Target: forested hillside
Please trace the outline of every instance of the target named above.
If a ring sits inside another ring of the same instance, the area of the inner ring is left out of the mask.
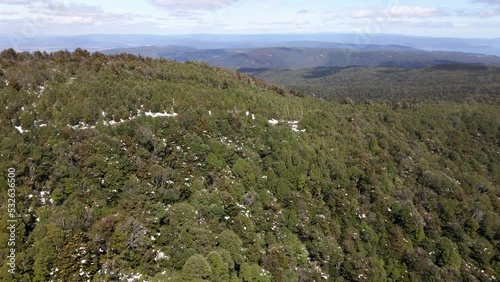
[[[300,95],[239,73],[198,63],[182,63],[123,55],[107,56],[78,49],[74,52],[22,53],[6,50],[0,54],[0,131],[1,208],[0,219],[0,281],[418,281],[496,281],[500,272],[500,113],[498,104],[478,101],[428,101],[397,103],[387,100],[374,103],[343,104]],[[6,258],[9,253],[7,174],[10,167],[16,170],[16,214],[20,216],[16,226],[16,275],[9,274]]]
[[[477,65],[459,64],[445,64],[441,65],[414,68],[392,67],[360,67],[356,66],[344,67],[320,67],[309,69],[292,69],[282,70],[260,69],[240,69],[243,73],[272,82],[287,86],[291,89],[321,98],[340,101],[347,97],[357,102],[376,101],[428,100],[441,101],[475,101],[500,104],[500,68]]]

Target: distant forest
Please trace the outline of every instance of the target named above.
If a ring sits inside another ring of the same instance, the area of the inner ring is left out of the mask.
[[[245,68],[239,70],[248,75],[263,79],[269,82],[284,85],[299,92],[325,99],[341,101],[347,98],[360,102],[419,100],[446,101],[473,101],[500,104],[500,68],[478,65],[449,63],[448,64],[420,67],[359,67],[355,66],[347,67],[319,67],[310,69],[276,70],[265,68]]]

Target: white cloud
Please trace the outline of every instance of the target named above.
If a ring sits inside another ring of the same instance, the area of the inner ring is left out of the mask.
[[[422,18],[431,17],[435,16],[439,14],[439,10],[435,8],[430,8],[418,6],[393,6],[387,9],[369,10],[360,10],[353,13],[351,15],[352,18],[366,18],[389,17],[413,17]]]
[[[62,16],[58,17],[50,17],[45,19],[44,23],[47,24],[94,24],[96,23],[96,19],[88,17],[72,16]]]
[[[476,11],[462,11],[461,15],[470,16],[474,16],[483,18],[487,18],[500,16],[500,0],[473,0],[470,2],[475,3],[481,3],[489,5],[488,9],[484,9]]]
[[[471,17],[486,18],[490,18],[500,16],[500,6],[499,6],[495,8],[486,9],[474,10],[458,10],[454,11],[455,16],[467,17]]]
[[[500,0],[474,0],[471,2],[476,3],[482,3],[494,5],[500,5]]]
[[[13,15],[17,15],[20,14],[16,11],[12,10],[0,10],[0,15],[9,16]]]
[[[487,18],[496,17],[500,16],[500,6],[499,8],[487,10],[478,11],[476,12],[470,13],[471,16],[474,16],[482,18]]]
[[[32,3],[34,1],[26,0],[0,0],[0,4],[17,5],[28,5]]]
[[[94,6],[83,4],[77,4],[73,3],[67,4],[61,1],[47,0],[34,5],[30,6],[30,14],[38,18],[41,23],[56,24],[56,23],[63,24],[79,23],[84,24],[98,24],[106,22],[113,23],[125,23],[132,22],[140,18],[146,18],[143,15],[127,13],[113,13],[104,11],[100,6]]]
[[[394,6],[389,9],[389,13],[392,15],[396,16],[400,16],[421,17],[430,17],[435,15],[438,9],[434,8],[429,8],[414,6]]]
[[[167,9],[181,9],[190,10],[215,9],[226,6],[231,5],[239,0],[150,0],[153,4],[159,7]]]
[[[376,17],[379,12],[381,11],[367,10],[359,10],[361,11],[357,11],[353,13],[352,13],[351,17],[356,18],[363,18]]]

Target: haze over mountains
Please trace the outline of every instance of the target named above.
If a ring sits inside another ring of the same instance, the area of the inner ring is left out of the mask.
[[[231,48],[295,47],[311,47],[326,48],[339,47],[343,44],[366,45],[394,45],[405,46],[428,51],[448,51],[496,55],[500,55],[500,38],[491,39],[481,38],[454,38],[413,36],[386,34],[344,33],[320,33],[316,34],[201,34],[179,35],[158,35],[134,34],[128,35],[96,34],[69,36],[39,36],[35,37],[11,36],[0,36],[0,49],[13,48],[19,51],[47,50],[48,51],[65,49],[72,50],[78,48],[82,48],[92,51],[120,48],[146,46],[173,45],[204,49]]]
[[[165,58],[180,61],[205,61],[212,65],[238,69],[245,71],[249,69],[286,69],[307,68],[323,66],[334,66],[338,67],[355,66],[398,66],[406,68],[412,68],[431,65],[452,64],[457,63],[476,64],[492,66],[500,66],[500,57],[489,55],[473,54],[453,52],[423,51],[401,46],[387,45],[354,45],[338,44],[343,47],[329,48],[303,48],[299,47],[291,48],[286,47],[239,49],[197,49],[174,46],[157,46],[116,49],[104,51],[105,54],[112,54],[127,53],[156,58]]]
[[[155,58],[163,58],[179,61],[205,61],[212,65],[243,70],[250,68],[267,69],[311,68],[322,66],[344,67],[349,66],[394,66],[411,68],[434,65],[459,63],[500,66],[500,39],[476,39],[425,37],[383,34],[329,33],[317,34],[202,34],[180,35],[108,35],[46,36],[28,38],[20,37],[0,37],[0,48],[13,48],[19,51],[42,51],[73,50],[78,48],[110,54],[127,53]]]

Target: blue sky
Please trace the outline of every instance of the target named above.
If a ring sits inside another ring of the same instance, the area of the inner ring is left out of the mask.
[[[372,0],[349,1],[343,0],[219,0],[109,0],[105,1],[89,0],[84,1],[76,0],[0,0],[0,34],[20,34],[25,36],[42,35],[109,34],[150,34],[235,33],[239,34],[252,33],[298,33],[349,32],[381,33],[434,36],[500,38],[500,0],[475,0],[435,1],[391,0],[382,1]]]

